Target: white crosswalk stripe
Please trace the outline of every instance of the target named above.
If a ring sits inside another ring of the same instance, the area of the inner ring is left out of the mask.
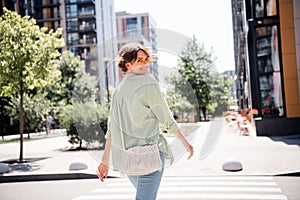
[[[271,176],[206,176],[204,177],[163,177],[157,199],[160,200],[224,200],[287,200],[287,196],[283,195],[281,190],[277,185]],[[88,194],[79,196],[72,200],[133,200],[135,195],[135,190],[127,178],[113,178],[111,179],[107,179],[105,183],[100,187],[92,191]]]

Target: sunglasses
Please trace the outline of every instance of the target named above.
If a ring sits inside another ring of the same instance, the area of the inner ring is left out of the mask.
[[[147,59],[137,59],[136,62],[137,63],[140,65],[143,65],[150,64],[152,61],[150,57],[145,58]]]

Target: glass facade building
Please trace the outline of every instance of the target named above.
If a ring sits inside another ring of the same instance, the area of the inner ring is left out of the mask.
[[[33,16],[33,8],[32,1],[26,0],[1,0],[0,3],[1,7],[0,8],[0,15],[4,14],[3,13],[3,7],[5,7],[10,10],[15,11],[21,15],[21,16],[30,15],[28,16]]]
[[[46,27],[49,29],[54,29],[54,30],[60,27],[61,27],[61,19],[62,21],[61,14],[61,4],[59,0],[36,0],[35,2],[34,0],[33,14],[34,12],[33,17],[37,20],[37,24],[41,27]]]
[[[300,54],[297,42],[297,37],[299,37],[299,17],[295,11],[300,10],[299,3],[294,2],[298,0],[253,0],[249,1],[239,0],[232,0],[232,6],[235,50],[235,59],[237,83],[237,92],[238,104],[240,109],[255,108],[259,110],[259,114],[260,120],[256,120],[257,135],[264,135],[299,134],[300,130],[297,125],[300,121],[299,75],[300,69],[299,62]]]
[[[67,49],[71,51],[76,55],[79,55],[84,60],[90,52],[95,48],[97,43],[96,31],[96,21],[95,2],[92,0],[79,1],[77,0],[65,0],[65,13],[66,37]]]

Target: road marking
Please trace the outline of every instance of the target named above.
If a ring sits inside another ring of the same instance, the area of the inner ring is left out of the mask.
[[[162,185],[159,191],[162,192],[192,192],[203,191],[230,192],[239,192],[243,191],[252,192],[281,192],[281,190],[280,188],[276,188],[264,187],[263,188],[259,187],[197,187],[193,186],[179,187],[168,186]],[[116,189],[112,188],[109,190],[106,188],[101,188],[91,191],[93,192],[98,193],[108,193],[113,192],[111,191]],[[120,187],[119,189],[118,187],[118,192],[123,192],[132,191],[136,190],[132,187],[133,188],[124,187]]]
[[[157,199],[160,200],[190,200],[194,199],[201,200],[246,200],[287,200],[287,196],[283,195],[281,190],[274,181],[273,177],[269,176],[206,176],[204,177],[163,177]],[[74,200],[126,200],[133,199],[135,195],[135,190],[127,178],[118,178],[114,179],[107,179],[104,184],[86,195],[82,195],[73,199]]]
[[[251,200],[288,200],[286,196],[282,195],[266,195],[246,194],[159,194],[158,196],[158,200],[171,199],[171,200],[176,199],[180,200],[199,199],[197,200],[204,199],[215,199],[215,200],[219,199],[244,200],[244,199]],[[78,197],[72,200],[126,200],[132,200],[135,196],[131,194],[120,194],[117,190],[114,192],[119,194],[101,195],[85,195]]]

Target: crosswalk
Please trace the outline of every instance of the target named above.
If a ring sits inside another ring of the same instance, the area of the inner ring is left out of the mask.
[[[287,200],[287,197],[283,193],[271,176],[204,176],[202,177],[163,177],[158,195],[157,200]],[[127,178],[112,178],[106,180],[106,183],[85,195],[80,195],[72,200],[133,200],[135,195],[135,190]]]

